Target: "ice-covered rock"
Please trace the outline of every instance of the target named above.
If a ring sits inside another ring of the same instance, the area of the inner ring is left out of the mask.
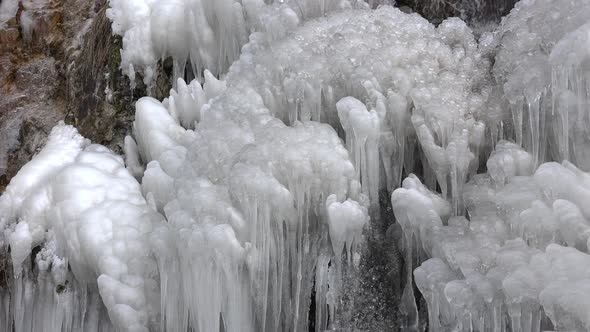
[[[37,320],[30,317],[35,312],[22,306],[22,301],[31,301],[33,295],[26,292],[21,296],[19,287],[31,287],[28,280],[21,274],[23,262],[28,259],[33,247],[42,245],[46,262],[42,264],[37,256],[37,264],[41,270],[50,273],[61,273],[58,268],[66,268],[62,260],[72,272],[81,289],[80,293],[85,294],[87,286],[97,289],[114,327],[122,331],[146,331],[154,326],[159,291],[157,281],[158,271],[148,239],[154,225],[163,219],[150,208],[141,194],[140,185],[126,169],[122,159],[103,146],[89,144],[73,127],[60,124],[53,129],[46,146],[33,160],[20,170],[0,198],[0,219],[2,223],[4,245],[9,244],[15,273],[21,280],[15,281],[14,307],[20,318],[14,317],[15,328],[21,331],[35,330]],[[68,330],[82,327],[85,308],[70,302],[57,306],[65,312],[54,322],[57,329]],[[54,290],[49,290],[44,299],[43,293],[35,293],[44,304],[52,306],[46,301],[53,297],[57,299],[61,296]],[[101,326],[99,321],[96,326],[89,326],[88,329],[97,329]]]

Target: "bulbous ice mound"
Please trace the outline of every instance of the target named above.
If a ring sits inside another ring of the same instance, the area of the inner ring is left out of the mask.
[[[77,283],[98,289],[114,327],[121,331],[146,331],[156,326],[157,318],[151,315],[157,311],[158,297],[157,266],[148,241],[153,225],[161,220],[161,216],[150,209],[142,195],[140,186],[126,169],[122,159],[103,146],[92,145],[77,133],[75,129],[62,123],[53,129],[43,150],[21,169],[0,198],[0,227],[3,231],[2,242],[10,245],[15,274],[22,278],[22,264],[29,256],[33,247],[43,246],[42,253],[36,257],[39,273],[49,272],[56,284],[64,284],[68,267],[72,271]],[[40,308],[41,312],[57,312],[52,320],[46,320],[55,330],[85,329],[91,330],[109,327],[108,321],[85,325],[84,315],[91,315],[91,311],[86,312],[85,301],[78,308],[67,302],[47,303],[47,298],[68,299],[55,293],[44,299],[43,293],[30,290],[20,298],[19,281],[14,281],[15,287],[12,296],[16,313],[14,323],[17,330],[22,331],[40,329],[38,319],[27,304],[36,305],[31,299],[32,295],[39,296],[37,300],[49,306],[54,305],[60,308]]]
[[[533,156],[536,164],[552,160],[570,160],[585,170],[590,170],[590,145],[588,140],[590,123],[586,115],[589,96],[587,89],[590,75],[588,37],[590,30],[590,0],[565,1],[556,6],[554,2],[549,0],[519,1],[509,15],[503,19],[493,44],[498,47],[493,70],[501,98],[492,100],[492,104],[504,101],[508,104],[510,112],[505,113],[505,123],[512,123],[513,133],[517,143],[523,145]]]

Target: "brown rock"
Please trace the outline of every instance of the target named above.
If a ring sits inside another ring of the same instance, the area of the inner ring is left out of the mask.
[[[7,51],[11,49],[11,45],[13,48],[17,43],[20,37],[20,33],[18,29],[14,28],[6,28],[8,29],[4,29],[0,30],[0,45],[2,45],[2,50],[6,50]]]

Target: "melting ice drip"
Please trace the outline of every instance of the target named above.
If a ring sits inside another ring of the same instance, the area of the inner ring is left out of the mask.
[[[137,102],[133,134],[125,139],[125,160],[103,147],[90,144],[71,127],[60,124],[52,132],[45,148],[15,176],[0,199],[1,244],[9,247],[16,278],[10,291],[3,289],[0,316],[7,331],[13,323],[17,331],[51,330],[120,331],[306,331],[312,293],[315,289],[315,330],[350,328],[340,316],[342,275],[358,264],[363,228],[380,217],[379,190],[391,190],[396,222],[402,227],[408,273],[402,298],[403,330],[418,330],[419,320],[412,279],[428,304],[430,330],[537,331],[542,328],[588,330],[589,326],[583,290],[588,289],[588,245],[590,213],[585,206],[590,185],[588,157],[588,53],[590,9],[586,0],[569,1],[557,9],[547,0],[523,1],[494,33],[484,34],[478,42],[462,20],[450,19],[435,27],[417,15],[408,15],[388,6],[372,10],[361,1],[206,1],[202,0],[148,1],[111,0],[109,12],[114,32],[123,35],[122,70],[133,80],[138,69],[147,85],[154,81],[158,60],[171,56],[174,63],[174,88],[163,102],[145,96]],[[492,149],[483,174],[476,174]],[[538,165],[549,160],[568,161]]]

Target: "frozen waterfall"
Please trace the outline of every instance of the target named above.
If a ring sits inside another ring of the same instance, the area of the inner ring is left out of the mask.
[[[133,83],[139,77],[152,89],[161,61],[173,59],[173,88],[163,101],[147,96],[136,101],[134,126],[124,142],[124,157],[83,138],[74,127],[60,122],[52,131],[45,146],[12,180],[0,198],[0,245],[9,253],[15,278],[0,290],[0,329],[7,331],[175,331],[183,332],[378,331],[354,324],[362,293],[364,261],[372,259],[366,246],[371,240],[398,248],[403,262],[397,266],[398,304],[384,310],[395,312],[399,331],[590,331],[590,193],[590,47],[590,0],[521,0],[499,25],[477,34],[460,18],[450,18],[435,26],[417,14],[406,14],[385,1],[335,0],[110,0],[107,15],[112,22],[112,31],[122,37],[121,69]]]

